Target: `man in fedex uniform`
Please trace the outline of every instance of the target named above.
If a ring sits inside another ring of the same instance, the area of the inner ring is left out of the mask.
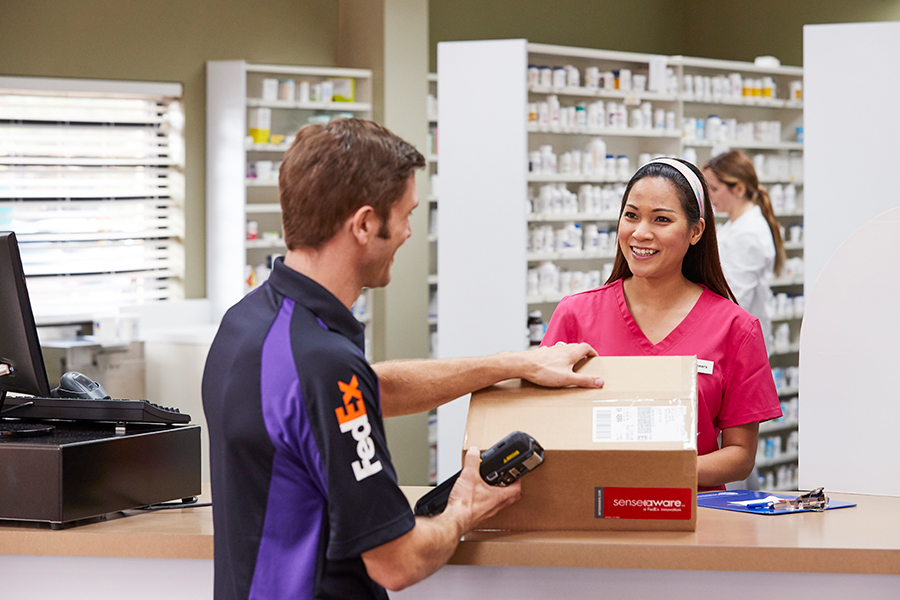
[[[215,540],[215,599],[388,598],[385,589],[399,590],[432,574],[449,559],[464,532],[519,498],[519,484],[504,488],[485,485],[478,474],[479,450],[470,448],[445,512],[433,518],[415,518],[398,484],[386,443],[382,417],[420,412],[504,379],[522,376],[542,385],[599,387],[601,381],[572,372],[574,363],[593,352],[586,344],[561,345],[552,349],[446,361],[393,361],[370,367],[364,356],[364,328],[348,310],[363,288],[387,285],[394,253],[410,235],[409,215],[418,203],[413,174],[426,163],[420,152],[376,123],[345,118],[328,124],[302,127],[282,163],[279,182],[287,256],[276,261],[269,280],[227,312],[211,348],[203,377],[203,404],[209,427]]]

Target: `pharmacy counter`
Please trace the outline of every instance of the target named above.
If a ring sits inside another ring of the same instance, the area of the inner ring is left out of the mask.
[[[641,569],[886,574],[900,575],[900,498],[830,494],[831,499],[857,503],[856,507],[829,510],[823,513],[810,512],[791,514],[760,515],[700,508],[696,532],[552,532],[504,533],[476,532],[467,536],[451,563],[502,566],[562,566],[588,568],[600,566],[613,569]]]
[[[784,593],[819,593],[821,597],[896,598],[900,583],[900,498],[831,494],[832,499],[858,503],[857,507],[814,513],[763,516],[700,508],[696,532],[541,532],[519,533],[479,532],[467,535],[449,565],[431,578],[391,597],[400,598],[573,598],[586,597],[645,598],[650,594],[664,594],[668,598],[692,598],[705,593],[720,594],[727,588],[729,598],[757,598],[760,591]],[[0,576],[6,597],[46,597],[62,591],[67,599],[121,597],[137,600],[148,598],[211,598],[213,554],[211,508],[190,508],[147,513],[131,512],[125,516],[54,532],[42,525],[7,523],[0,526]],[[417,498],[426,488],[405,488],[410,498]]]

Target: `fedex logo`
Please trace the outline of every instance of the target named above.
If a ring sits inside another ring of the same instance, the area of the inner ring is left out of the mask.
[[[343,406],[334,410],[342,433],[350,432],[353,438],[357,443],[357,454],[360,460],[354,461],[351,464],[356,481],[360,481],[381,471],[383,466],[379,460],[373,461],[375,450],[373,441],[370,436],[371,428],[366,411],[361,390],[359,390],[357,377],[354,375],[349,383],[338,381],[338,386],[342,394]]]

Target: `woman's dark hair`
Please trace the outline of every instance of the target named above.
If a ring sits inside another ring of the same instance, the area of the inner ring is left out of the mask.
[[[725,279],[720,263],[715,228],[715,221],[706,182],[701,171],[689,162],[678,159],[673,159],[687,166],[698,178],[703,191],[705,229],[699,241],[689,247],[682,261],[682,273],[691,282],[703,285],[716,294],[737,302]],[[647,177],[661,178],[670,182],[676,191],[682,208],[687,216],[689,227],[698,224],[701,218],[700,207],[693,189],[683,174],[668,164],[650,162],[639,168],[628,183],[621,204],[619,218],[620,222],[630,193],[636,182]],[[606,283],[629,277],[633,274],[618,243],[612,273]]]
[[[776,276],[780,274],[786,260],[786,255],[780,229],[780,225],[775,217],[774,211],[766,188],[760,184],[752,161],[743,151],[733,150],[714,157],[705,164],[704,169],[708,169],[721,181],[731,189],[740,182],[746,187],[744,197],[760,207],[762,213],[768,224],[776,251],[776,255],[773,270]]]

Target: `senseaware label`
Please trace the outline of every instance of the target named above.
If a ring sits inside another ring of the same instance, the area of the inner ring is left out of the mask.
[[[634,406],[630,407],[593,407],[592,442],[687,442],[687,434],[685,422],[687,408],[683,406]]]
[[[691,520],[692,490],[688,488],[642,488],[620,487],[595,487],[595,518],[616,519],[648,519]]]

